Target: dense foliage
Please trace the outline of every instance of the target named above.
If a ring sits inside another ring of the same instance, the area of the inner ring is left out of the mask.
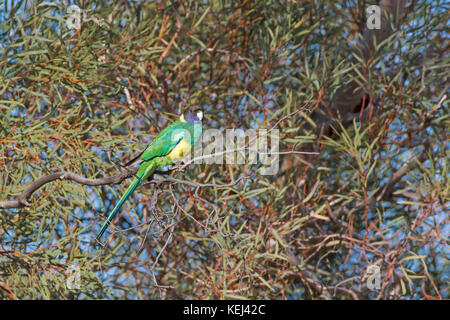
[[[4,299],[220,299],[264,298],[273,299],[448,299],[448,126],[448,35],[445,31],[449,7],[442,1],[409,1],[384,40],[362,49],[367,16],[365,8],[376,1],[282,1],[133,1],[89,0],[75,2],[82,10],[80,25],[71,29],[67,1],[2,1],[0,7],[0,298]],[[40,177],[64,170],[88,179],[114,176],[125,170],[124,164],[144,149],[158,133],[190,105],[202,105],[205,113],[204,129],[278,129],[280,134],[279,170],[274,175],[261,175],[259,164],[194,164],[159,174],[138,189],[123,208],[103,246],[95,241],[95,234],[131,180],[92,186],[64,178],[49,181],[24,198],[22,193]],[[380,288],[368,289],[369,265],[380,268]],[[80,288],[69,289],[67,280],[74,268],[80,270]],[[341,98],[359,97],[356,104]]]

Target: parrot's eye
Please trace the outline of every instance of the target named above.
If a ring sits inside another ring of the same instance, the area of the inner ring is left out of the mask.
[[[202,111],[198,111],[197,114],[197,118],[200,120],[202,120],[203,116],[203,112]]]

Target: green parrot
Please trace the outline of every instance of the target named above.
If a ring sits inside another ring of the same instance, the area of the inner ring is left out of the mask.
[[[202,134],[202,129],[203,111],[195,107],[187,110],[175,121],[158,134],[151,144],[144,150],[140,156],[140,166],[133,181],[122,196],[106,220],[96,238],[99,240],[108,227],[111,221],[116,215],[123,204],[141,182],[147,179],[157,169],[162,166],[173,164],[174,161],[180,159],[185,155],[191,152],[192,147],[198,143]],[[130,161],[129,163],[137,159],[138,157]]]

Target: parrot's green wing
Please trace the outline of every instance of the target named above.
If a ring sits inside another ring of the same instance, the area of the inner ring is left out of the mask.
[[[175,123],[168,127],[160,133],[146,150],[142,153],[141,160],[148,161],[156,157],[168,155],[178,143],[183,139],[184,135],[184,128],[180,125]]]

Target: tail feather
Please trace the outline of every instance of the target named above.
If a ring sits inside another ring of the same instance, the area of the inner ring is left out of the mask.
[[[103,225],[101,229],[96,238],[99,240],[108,227],[113,218],[114,218],[122,206],[123,204],[141,182],[140,178],[135,178],[122,196],[112,211]]]
[[[113,218],[114,218],[120,209],[123,204],[141,182],[146,179],[156,170],[158,166],[162,165],[166,165],[169,160],[161,156],[162,160],[157,158],[153,161],[148,162],[144,162],[140,167],[137,173],[137,177],[133,181],[122,196],[119,201],[114,208],[103,225],[101,229],[96,238],[97,240],[101,240],[100,239],[108,227]]]

